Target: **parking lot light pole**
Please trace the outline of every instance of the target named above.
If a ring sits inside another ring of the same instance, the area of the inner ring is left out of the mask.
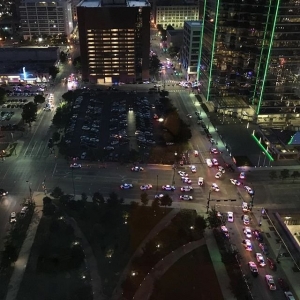
[[[173,168],[173,176],[172,185],[175,185],[175,174],[176,166],[177,158],[176,160],[177,156],[177,152],[174,153],[175,160]]]

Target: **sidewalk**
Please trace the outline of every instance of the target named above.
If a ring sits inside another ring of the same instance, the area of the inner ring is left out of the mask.
[[[225,300],[234,300],[236,299],[233,295],[229,288],[230,284],[230,280],[223,262],[222,261],[221,255],[220,253],[212,230],[208,229],[205,232],[205,238],[206,244],[210,254],[211,260],[213,264],[219,284],[220,288],[221,288],[224,299]]]
[[[291,257],[287,256],[281,256],[278,254],[287,252],[284,247],[285,246],[280,244],[281,237],[286,245],[290,248],[290,242],[285,236],[285,234],[282,229],[273,216],[273,212],[268,211],[268,215],[278,231],[279,235],[277,234],[268,218],[261,218],[261,214],[260,210],[255,210],[253,213],[257,222],[257,223],[261,222],[260,230],[263,232],[269,246],[274,254],[275,255],[270,257],[275,261],[278,255],[279,259],[279,263],[277,263],[279,269],[276,273],[283,273],[284,277],[289,284],[294,295],[300,300],[300,272],[293,271],[294,263]],[[291,252],[299,257],[299,253],[293,253],[293,248],[291,248]],[[280,277],[279,274],[276,276]]]
[[[136,257],[142,253],[142,250],[147,243],[151,240],[162,230],[167,226],[168,226],[172,219],[176,216],[179,211],[176,209],[174,209],[170,212],[162,219],[160,221],[149,233],[142,242],[131,257],[129,261],[123,271],[121,276],[120,277],[117,285],[113,293],[112,300],[117,300],[121,299],[122,290],[121,286],[126,277],[129,273],[131,266],[132,260]]]
[[[191,242],[177,249],[165,257],[155,265],[151,271],[144,280],[141,284],[135,295],[132,299],[141,300],[148,300],[152,293],[154,284],[156,280],[160,278],[170,267],[182,257],[197,248],[205,244],[205,240],[202,239],[197,241]],[[231,298],[225,298],[226,300]]]
[[[42,216],[42,213],[44,193],[34,193],[33,198],[36,204],[36,211],[33,216],[31,222],[27,231],[27,234],[21,249],[17,260],[14,266],[14,270],[11,278],[9,284],[8,291],[6,296],[6,300],[15,300],[17,297],[20,285],[22,281],[31,250],[35,237],[40,220]]]

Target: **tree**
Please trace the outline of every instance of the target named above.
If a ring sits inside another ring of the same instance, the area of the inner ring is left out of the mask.
[[[86,193],[82,193],[81,195],[81,199],[83,202],[87,202],[88,197]]]
[[[169,96],[169,92],[164,90],[163,89],[160,93],[160,96],[164,98],[168,96]]]
[[[65,63],[67,59],[67,54],[65,52],[61,51],[60,54],[60,61],[63,63]]]
[[[289,177],[290,176],[289,171],[288,169],[283,169],[280,173],[280,178],[283,180]]]
[[[160,63],[160,61],[156,55],[152,55],[149,60],[150,65],[149,68],[151,74],[153,75],[157,73],[159,69]]]
[[[165,207],[166,210],[166,206],[171,206],[172,204],[172,198],[167,194],[166,194],[161,198],[160,199],[160,205]]]
[[[217,228],[223,225],[223,221],[221,217],[218,216],[218,212],[216,211],[215,207],[212,207],[210,211],[209,209],[208,216],[206,219],[206,220],[208,224],[209,228]]]
[[[273,171],[270,171],[269,176],[271,180],[278,178],[277,173],[275,170],[271,170]]]
[[[6,91],[4,89],[0,87],[0,104],[3,104],[5,102],[6,98]]]
[[[37,110],[37,105],[33,102],[29,102],[23,106],[22,119],[23,117],[24,122],[28,123],[31,128],[31,123],[35,121],[36,120]]]
[[[56,109],[56,112],[52,120],[53,125],[59,128],[65,127],[69,119],[70,110],[68,106],[69,105],[62,105]]]
[[[41,95],[36,95],[34,98],[34,102],[37,106],[37,104],[41,104],[45,102],[45,97],[44,97]]]
[[[108,199],[107,200],[107,204],[110,206],[118,206],[116,205],[120,204],[118,195],[114,192],[111,192],[109,195]]]
[[[51,193],[50,195],[53,197],[57,199],[64,195],[64,193],[61,188],[57,187],[55,187]]]
[[[80,69],[81,67],[81,57],[79,56],[75,58],[74,59],[72,63],[75,68]]]
[[[155,198],[153,201],[151,206],[154,212],[154,214],[159,211],[160,207],[160,203],[159,199]]]
[[[293,179],[293,183],[295,180],[296,179],[300,177],[300,172],[298,171],[293,171],[293,174],[292,172],[291,176]]]
[[[60,139],[60,133],[56,131],[56,133],[55,131],[52,135],[52,138],[54,143],[59,141]]]
[[[55,79],[57,75],[59,72],[59,68],[55,66],[50,66],[49,69],[49,75],[53,78],[51,79]]]
[[[195,230],[201,235],[199,236],[203,236],[204,232],[207,227],[207,222],[204,218],[203,216],[198,215],[195,220]]]
[[[144,206],[146,206],[149,202],[148,194],[146,192],[142,192],[144,193],[141,193],[141,201]]]
[[[62,97],[65,101],[69,103],[73,101],[74,99],[74,93],[73,91],[69,91],[65,93],[62,95]]]
[[[166,28],[167,32],[169,30],[175,30],[174,27],[169,24],[169,26],[168,24]]]
[[[98,192],[95,192],[93,195],[92,199],[93,203],[97,205],[104,204],[105,202],[105,200],[102,194]]]

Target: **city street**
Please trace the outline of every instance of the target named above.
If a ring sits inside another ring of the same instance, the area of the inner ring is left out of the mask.
[[[206,163],[206,158],[216,158],[221,166],[225,167],[226,162],[230,163],[231,158],[224,148],[223,154],[211,154],[209,149],[213,146],[197,123],[195,111],[199,111],[207,125],[209,121],[204,112],[201,112],[200,106],[183,87],[166,83],[176,79],[168,71],[165,76],[166,89],[170,91],[170,98],[178,109],[181,118],[190,125],[192,136],[189,142],[190,149],[189,156],[191,164],[196,166],[198,172],[192,173],[189,165],[174,170],[172,166],[158,165],[141,165],[146,169],[141,172],[131,172],[132,165],[121,165],[117,163],[108,163],[103,166],[96,162],[81,161],[82,169],[70,169],[70,162],[55,153],[50,154],[47,144],[54,130],[50,124],[55,111],[41,112],[31,128],[27,128],[23,136],[18,141],[16,155],[6,159],[1,165],[0,181],[1,187],[9,191],[9,195],[1,200],[0,207],[0,250],[3,246],[3,239],[9,227],[9,216],[12,211],[20,211],[22,201],[36,191],[42,191],[42,182],[45,182],[48,192],[58,185],[65,193],[78,195],[84,193],[91,196],[98,191],[106,197],[113,191],[126,200],[139,201],[141,192],[140,186],[146,184],[152,184],[152,190],[147,191],[151,201],[157,193],[169,193],[175,203],[180,203],[179,195],[188,194],[193,196],[193,200],[184,203],[184,207],[195,209],[202,213],[206,211],[207,200],[210,196],[210,207],[216,205],[217,209],[225,215],[229,210],[234,212],[235,222],[228,225],[232,243],[241,254],[244,273],[250,276],[249,269],[246,264],[250,260],[255,261],[254,253],[259,250],[257,242],[253,240],[253,249],[252,253],[245,250],[241,243],[244,238],[243,227],[241,219],[242,213],[241,205],[243,201],[250,202],[251,198],[246,191],[243,184],[238,187],[230,183],[230,178],[238,179],[239,173],[226,171],[220,179],[216,179],[217,167],[209,168]],[[246,180],[240,180],[255,190],[254,205],[255,209],[260,207],[273,208],[300,208],[300,188],[298,184],[279,184],[270,182],[268,170],[259,169],[255,171],[246,172]],[[250,280],[255,299],[283,299],[284,295],[280,292],[270,293],[266,287],[264,276],[269,268],[259,268],[260,276]],[[55,105],[58,105],[62,95],[69,87],[60,81],[76,70],[68,63],[63,69],[56,82],[49,92],[53,92]],[[182,193],[179,188],[185,185],[178,174],[178,170],[187,172],[192,182],[193,192]],[[117,89],[128,91],[147,92],[153,84],[142,84],[140,85],[124,85]],[[161,186],[174,183],[176,191],[163,192]],[[119,186],[124,183],[133,183],[133,188],[128,190],[121,190]],[[212,183],[217,183],[220,188],[219,192],[211,191]],[[204,177],[204,186],[200,187],[198,183],[198,177]],[[256,220],[251,220],[251,227],[257,228]],[[199,157],[194,157],[194,150],[199,151]],[[276,279],[281,273],[281,269],[276,273]],[[192,119],[186,116],[191,113]]]

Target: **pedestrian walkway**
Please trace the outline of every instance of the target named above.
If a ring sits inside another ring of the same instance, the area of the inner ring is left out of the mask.
[[[288,256],[282,256],[280,255],[289,251],[291,255],[293,255],[299,266],[299,253],[294,248],[290,240],[286,238],[286,234],[280,226],[278,222],[275,217],[273,217],[276,212],[268,211],[269,218],[263,217],[261,210],[257,210],[252,211],[258,224],[261,223],[260,230],[263,232],[268,244],[275,256],[271,258],[278,261],[278,266],[283,274],[284,279],[288,281],[294,295],[300,300],[300,272],[295,272],[295,265],[292,257]],[[286,251],[285,245],[290,249]]]
[[[119,279],[118,283],[114,291],[112,298],[112,300],[117,300],[121,299],[121,296],[122,290],[121,286],[123,282],[126,278],[130,271],[131,264],[134,258],[142,254],[142,251],[145,245],[151,240],[161,231],[166,227],[168,226],[171,221],[176,215],[179,211],[178,209],[174,209],[171,211],[162,219],[160,221],[149,233],[142,242],[131,257],[129,261],[123,271],[122,274]]]
[[[165,257],[155,265],[153,269],[147,275],[132,299],[139,300],[148,300],[152,293],[155,282],[157,280],[176,262],[182,257],[187,254],[199,247],[205,245],[205,241],[206,240],[202,239],[197,241],[191,242],[177,249]],[[180,274],[177,275],[180,276]],[[227,298],[230,299],[232,298]]]
[[[36,204],[36,211],[33,216],[31,222],[27,231],[27,234],[19,254],[17,261],[15,262],[14,269],[12,276],[9,283],[8,291],[6,296],[6,300],[16,300],[20,286],[24,275],[31,250],[34,241],[38,226],[42,216],[42,213],[44,193],[34,193],[33,198]]]
[[[34,192],[33,196],[36,206],[36,211],[34,214],[27,232],[27,234],[21,249],[17,260],[14,266],[14,270],[11,278],[9,284],[8,291],[6,296],[6,300],[16,300],[18,293],[26,268],[31,250],[35,237],[39,223],[42,217],[43,211],[43,199],[46,195],[42,192]],[[95,258],[92,250],[89,244],[74,219],[70,218],[69,217],[68,222],[73,226],[75,235],[81,240],[85,255],[86,264],[90,273],[93,296],[94,300],[101,300],[105,298],[102,292],[102,288],[101,279],[98,273],[97,262]]]
[[[234,300],[236,299],[232,293],[229,287],[230,287],[230,279],[224,264],[222,261],[221,255],[220,253],[212,230],[209,229],[205,231],[205,238],[206,244],[210,254],[211,260],[212,262],[218,279],[219,285],[222,291],[223,296],[225,300]]]

